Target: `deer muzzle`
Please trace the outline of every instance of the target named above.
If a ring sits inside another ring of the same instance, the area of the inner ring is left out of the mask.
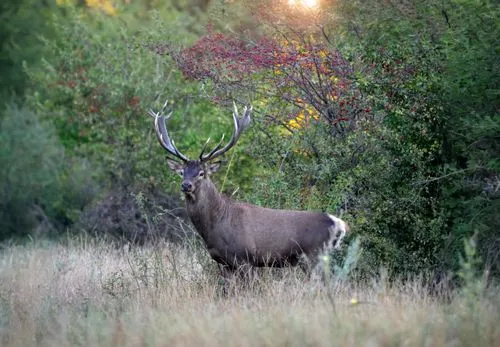
[[[193,186],[191,182],[184,181],[183,183],[182,181],[181,188],[182,192],[187,193],[188,193],[192,192],[193,188]]]

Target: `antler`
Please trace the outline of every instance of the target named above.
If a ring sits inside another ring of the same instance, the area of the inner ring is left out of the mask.
[[[172,111],[165,117],[165,111],[168,105],[168,98],[164,104],[160,112],[155,112],[151,109],[147,111],[149,115],[154,118],[155,129],[159,141],[163,148],[169,152],[173,156],[185,162],[191,161],[190,159],[179,151],[175,146],[174,141],[170,137],[166,125],[166,121],[171,117]]]
[[[233,110],[234,129],[233,134],[230,141],[222,148],[221,148],[224,138],[224,134],[218,144],[208,154],[204,155],[204,152],[210,139],[208,139],[203,148],[200,154],[200,161],[207,161],[212,160],[219,156],[223,154],[233,147],[237,142],[242,133],[246,128],[249,124],[252,110],[252,105],[248,110],[245,105],[243,112],[243,116],[239,119],[238,111],[235,103],[233,101],[234,112]]]

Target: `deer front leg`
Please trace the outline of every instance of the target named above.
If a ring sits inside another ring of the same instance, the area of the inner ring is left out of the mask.
[[[255,285],[256,275],[256,268],[249,264],[241,264],[237,269],[237,274],[240,281],[244,288],[251,288],[254,283]]]
[[[234,269],[228,265],[220,263],[218,263],[219,268],[220,272],[220,282],[218,282],[222,284],[222,293],[225,298],[227,296],[229,292],[230,282],[234,277]]]

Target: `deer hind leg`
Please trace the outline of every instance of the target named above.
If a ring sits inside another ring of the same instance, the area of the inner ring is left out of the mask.
[[[255,283],[256,275],[255,268],[249,264],[243,264],[236,267],[231,266],[219,263],[219,267],[221,276],[221,280],[223,296],[227,296],[230,291],[240,288],[250,288]]]
[[[310,280],[312,275],[312,273],[315,267],[317,262],[317,258],[315,255],[311,254],[307,255],[308,254],[302,254],[298,262],[298,265],[303,272],[305,276],[305,280],[306,282]]]

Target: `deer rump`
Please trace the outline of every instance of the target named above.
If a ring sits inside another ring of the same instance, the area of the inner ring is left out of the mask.
[[[306,211],[277,210],[255,206],[243,203],[233,202],[224,208],[213,212],[211,229],[207,229],[207,223],[188,207],[188,213],[195,227],[202,237],[209,253],[216,262],[234,268],[248,264],[257,267],[273,267],[296,266],[304,255],[314,263],[319,253],[337,248],[346,232],[346,224],[338,218],[325,213]]]

